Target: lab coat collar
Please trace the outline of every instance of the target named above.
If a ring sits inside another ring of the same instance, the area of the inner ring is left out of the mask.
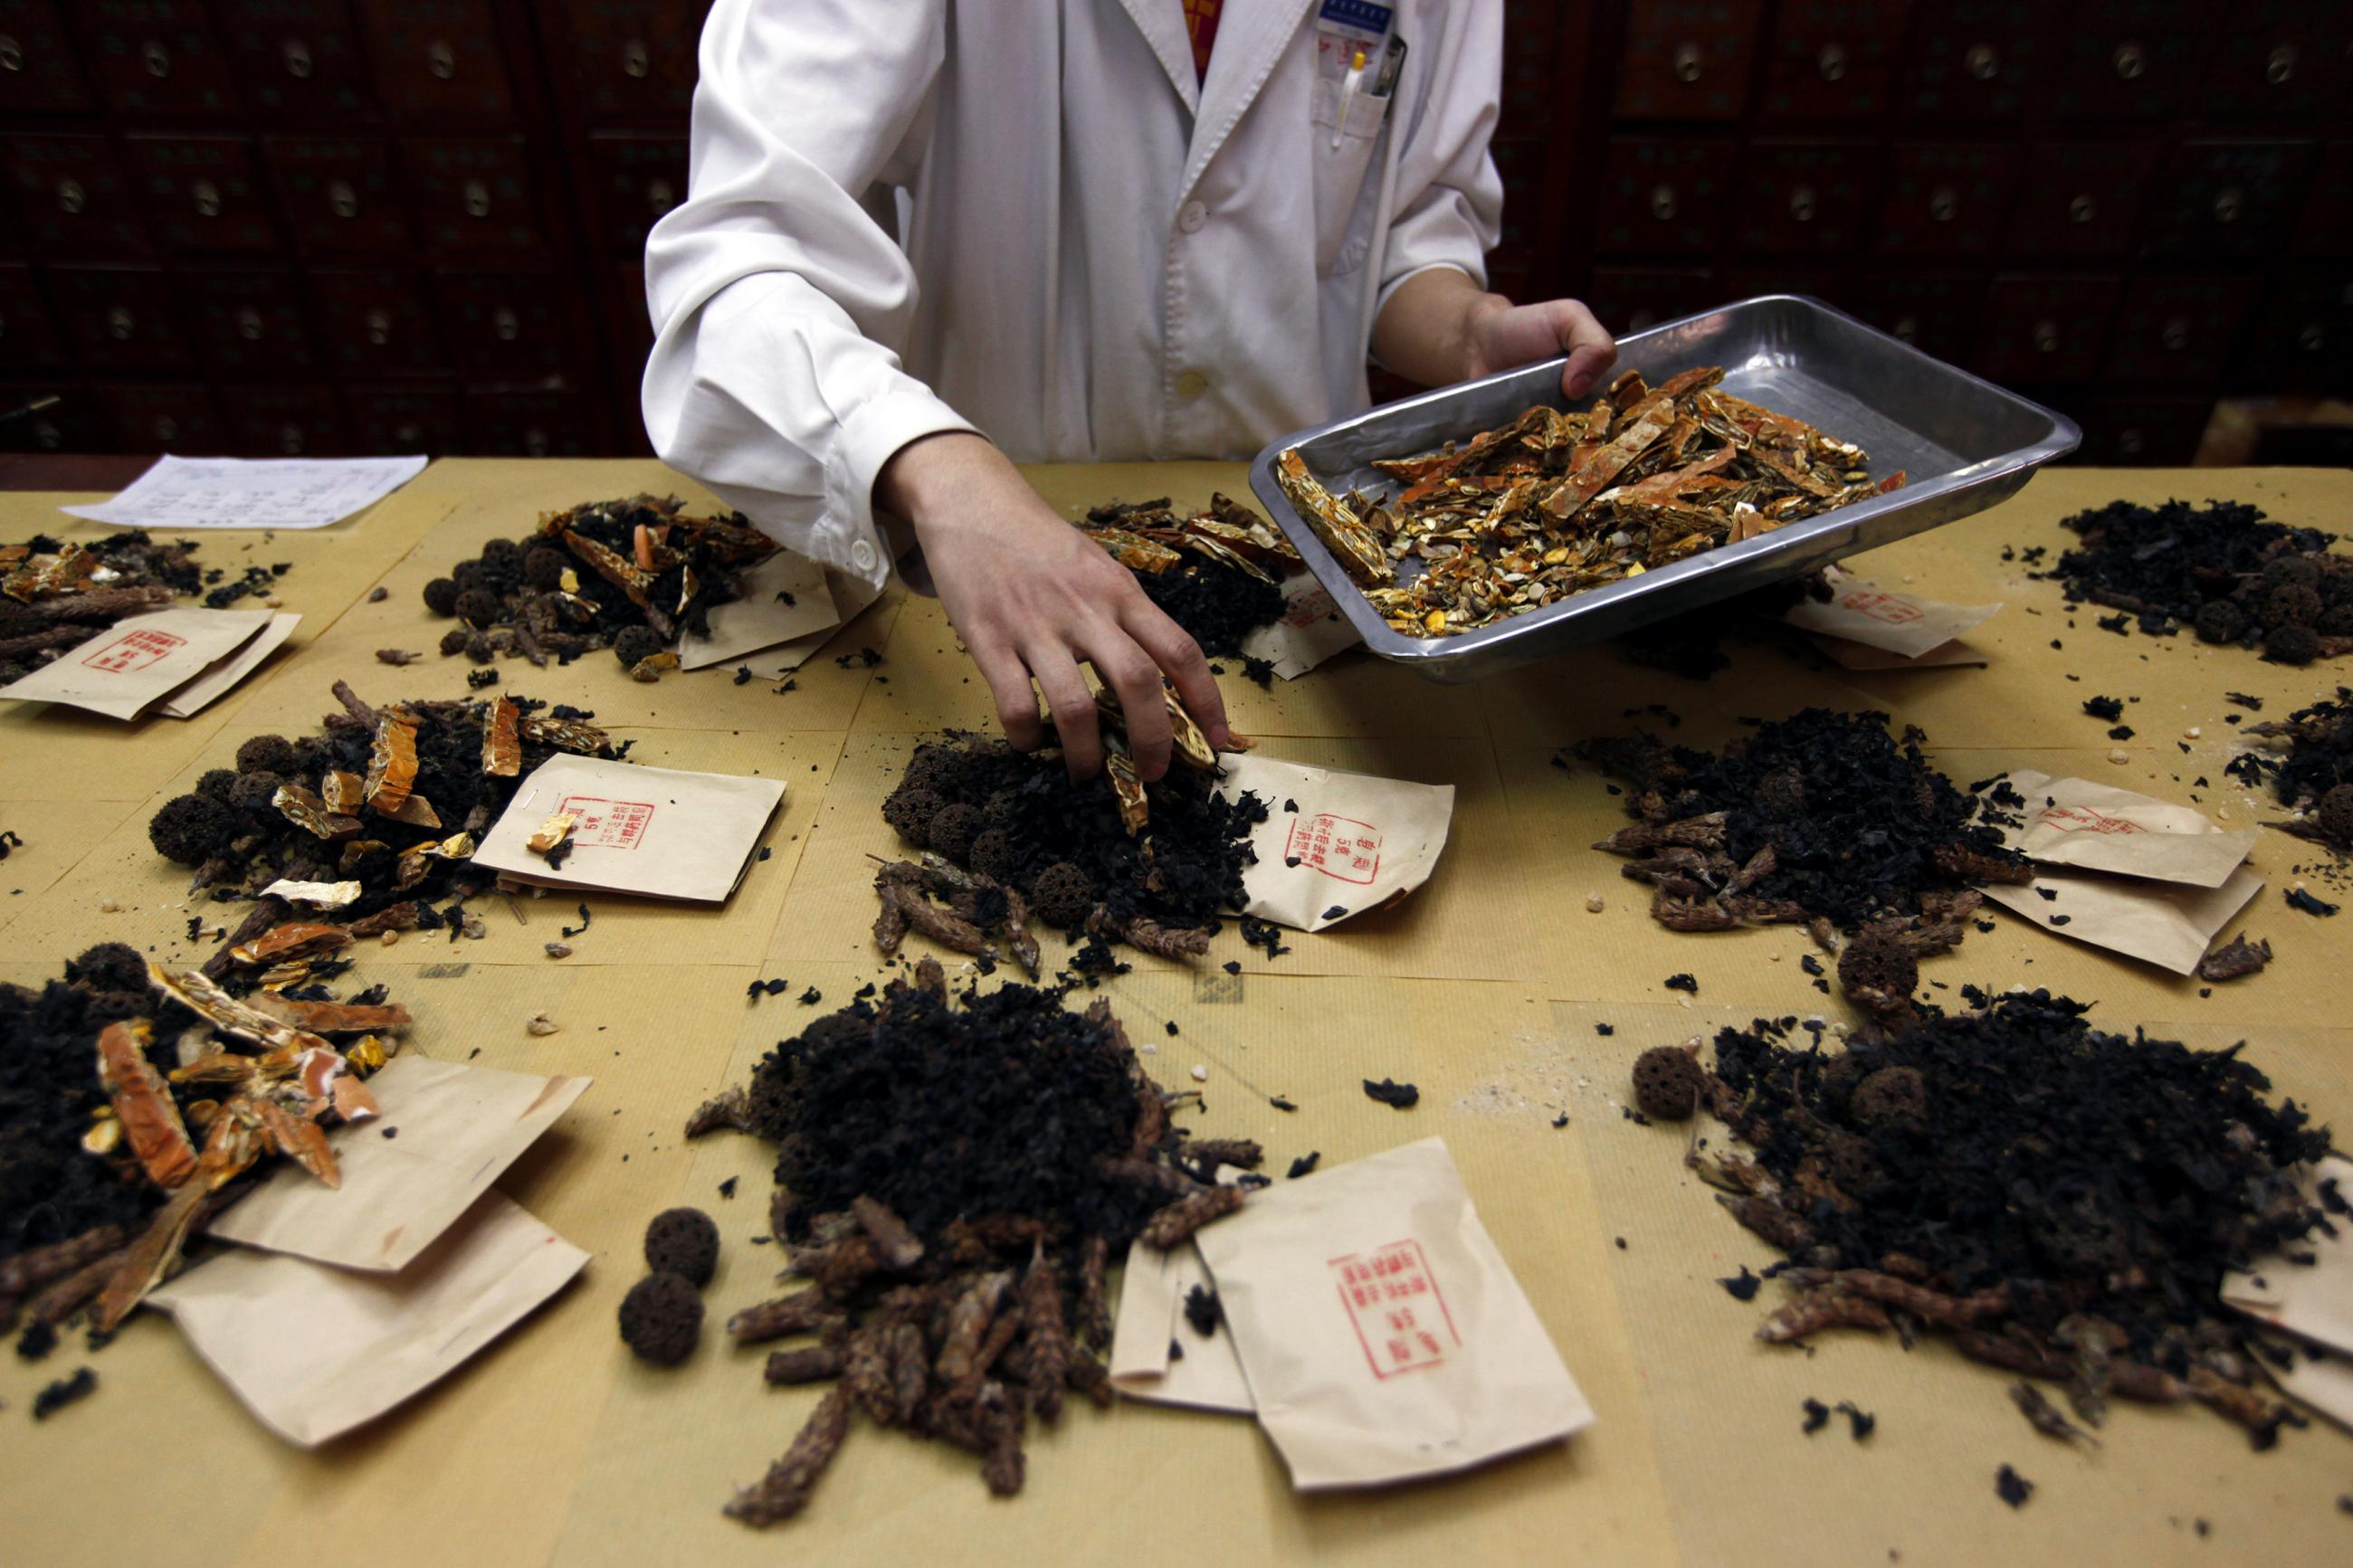
[[[1181,0],[1122,0],[1122,5],[1150,45],[1188,111],[1198,114],[1200,108],[1200,91]]]
[[[1301,16],[1313,0],[1261,0],[1257,4],[1227,7],[1222,14],[1196,118],[1180,198],[1189,195],[1213,157],[1241,120],[1300,27]],[[1180,5],[1167,7],[1177,16],[1180,43],[1184,40]],[[1129,0],[1133,11],[1140,0]]]

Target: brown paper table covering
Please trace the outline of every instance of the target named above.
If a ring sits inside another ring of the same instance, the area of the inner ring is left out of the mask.
[[[1694,684],[1594,647],[1470,689],[1443,689],[1353,652],[1271,692],[1229,679],[1231,719],[1272,755],[1457,788],[1447,854],[1412,898],[1266,958],[1228,933],[1198,973],[1144,957],[1108,991],[1166,1082],[1207,1068],[1208,1129],[1264,1139],[1276,1166],[1315,1148],[1329,1163],[1442,1134],[1489,1227],[1599,1418],[1577,1442],[1389,1495],[1300,1499],[1251,1423],[1136,1405],[1079,1412],[1034,1441],[1028,1492],[994,1502],[965,1458],[892,1436],[857,1433],[803,1520],[777,1537],[742,1530],[717,1509],[785,1447],[816,1393],[769,1388],[715,1331],[676,1373],[635,1364],[612,1326],[650,1215],[675,1202],[706,1206],[726,1240],[708,1300],[713,1322],[769,1292],[765,1150],[738,1137],[681,1142],[682,1116],[810,1016],[791,996],[814,984],[833,1006],[872,976],[867,854],[891,848],[874,807],[914,737],[947,723],[986,728],[991,706],[934,602],[894,589],[843,628],[781,694],[719,669],[637,685],[603,654],[568,670],[501,665],[508,689],[589,708],[653,764],[784,776],[791,788],[742,888],[715,911],[596,896],[569,960],[543,956],[577,900],[489,900],[486,941],[407,940],[361,963],[417,1014],[408,1049],[511,1070],[594,1075],[596,1086],[498,1186],[595,1258],[585,1278],[442,1384],[386,1418],[308,1454],[271,1438],[161,1321],[141,1321],[94,1357],[74,1337],[37,1366],[0,1356],[0,1555],[13,1562],[188,1557],[216,1565],[317,1562],[969,1563],[1553,1561],[1644,1563],[2328,1561],[2344,1553],[2353,1447],[2336,1429],[2292,1432],[2267,1456],[2203,1411],[2120,1409],[2097,1452],[2069,1452],[2027,1430],[1993,1373],[1927,1345],[1826,1336],[1812,1357],[1753,1342],[1757,1317],[1709,1281],[1767,1257],[1680,1167],[1681,1134],[1620,1118],[1627,1064],[1640,1049],[1762,1013],[1841,1013],[1800,972],[1798,931],[1672,936],[1593,842],[1623,820],[1595,776],[1548,765],[1556,748],[1664,702],[1695,745],[1808,703],[1885,709],[1925,728],[1944,767],[1963,783],[2019,764],[2196,803],[2232,826],[2268,814],[2226,777],[2228,689],[2261,694],[2272,717],[2331,689],[2345,672],[2099,629],[2001,549],[2062,543],[2059,517],[2112,499],[2239,498],[2291,522],[2333,529],[2353,519],[2353,474],[2056,469],[1981,518],[1859,558],[1854,570],[1890,588],[2008,608],[1969,634],[1989,668],[1870,673],[1736,639],[1736,667]],[[0,824],[27,840],[0,868],[0,979],[36,983],[88,942],[113,938],[188,960],[181,872],[148,851],[146,815],[257,730],[312,725],[339,676],[373,699],[463,695],[467,662],[442,658],[417,590],[462,554],[569,503],[654,489],[709,499],[649,461],[443,461],[368,513],[315,534],[205,537],[206,561],[294,560],[280,596],[305,618],[289,652],[191,722],[0,712]],[[2040,932],[2004,914],[1924,979],[2048,985],[2101,1004],[2094,1019],[2219,1046],[2233,1042],[2318,1118],[2353,1126],[2353,1033],[2342,1001],[2353,918],[2316,921],[2278,902],[2310,846],[2267,832],[2252,858],[2272,884],[2232,929],[2270,938],[2278,959],[2265,975],[2200,996],[2199,984]],[[1036,468],[1053,503],[1242,491],[1239,464]],[[0,497],[0,537],[103,531],[51,510],[65,495]],[[37,1426],[26,1410],[38,1385],[86,1363],[100,1376],[96,1395]],[[1872,1441],[1798,1431],[1806,1396],[1876,1412]],[[2136,696],[2126,765],[2082,700]],[[1362,1096],[1364,1076],[1419,1082],[1421,1105],[1401,1114]],[[1992,1495],[2004,1462],[2039,1486],[2019,1512]],[[781,974],[791,991],[751,1004],[747,982]],[[1659,985],[1678,970],[1700,981],[1692,1005]],[[404,669],[374,660],[385,646],[427,655]]]

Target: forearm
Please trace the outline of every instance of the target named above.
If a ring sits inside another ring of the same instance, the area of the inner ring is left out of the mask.
[[[1451,384],[1482,373],[1481,326],[1485,320],[1512,307],[1504,297],[1482,290],[1468,276],[1451,266],[1439,266],[1415,274],[1396,289],[1377,318],[1372,335],[1373,353],[1382,364],[1403,377],[1430,387]]]

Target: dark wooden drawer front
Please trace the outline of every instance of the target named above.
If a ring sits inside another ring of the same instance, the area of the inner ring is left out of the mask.
[[[1768,254],[1852,255],[1862,243],[1870,178],[1870,151],[1858,145],[1824,143],[1760,143],[1754,147],[1743,180],[1738,237],[1746,250]]]
[[[2020,257],[2100,258],[2126,257],[2134,248],[2146,195],[2159,162],[2160,149],[2153,142],[2042,144],[2024,149],[2020,196],[2011,219],[2010,252]]]
[[[1736,150],[1730,142],[1641,136],[1614,139],[1610,145],[1597,243],[1606,252],[1636,255],[1710,255],[1715,247],[1732,196]]]
[[[0,113],[17,115],[77,113],[94,106],[56,5],[50,0],[0,0]]]
[[[2115,278],[2000,278],[1989,290],[1978,351],[1971,368],[2003,384],[2070,383],[2089,379],[2097,368],[2119,289]]]
[[[355,442],[362,452],[409,455],[419,452],[438,456],[466,452],[459,394],[447,385],[421,385],[411,387],[354,387],[347,395]]]
[[[369,272],[317,274],[312,280],[322,344],[329,364],[348,373],[375,374],[438,370],[448,363],[424,279],[407,273]]]
[[[2030,0],[1955,0],[1946,4],[1925,4],[1912,7],[1912,29],[1900,67],[1903,115],[1930,120],[2007,121],[2019,117],[2031,92],[2046,84],[2050,72],[2040,20],[2043,8]]]
[[[603,135],[591,138],[588,150],[595,184],[597,216],[609,254],[641,259],[648,232],[655,222],[687,195],[688,144],[684,137]]]
[[[2312,144],[2304,142],[2186,142],[2175,151],[2153,201],[2147,227],[2147,248],[2152,255],[2190,262],[2219,257],[2258,258],[2272,253],[2306,203],[2315,158]]]
[[[569,317],[555,282],[543,274],[445,274],[437,280],[442,326],[459,369],[483,377],[526,379],[565,369],[577,359],[569,339]]]
[[[0,265],[0,369],[11,374],[54,367],[61,363],[63,351],[56,324],[29,266]]]
[[[2235,379],[2250,391],[2339,392],[2353,376],[2353,278],[2285,278],[2274,284],[2248,334],[2242,366]]]
[[[183,253],[275,251],[280,245],[252,143],[242,138],[142,135],[126,139],[126,151],[145,198],[149,228],[164,249]]]
[[[564,457],[586,455],[596,447],[584,401],[576,389],[567,386],[528,387],[470,385],[465,393],[465,415],[470,449],[480,455],[521,457]]]
[[[1767,44],[1759,114],[1768,120],[1864,120],[1882,115],[1888,104],[1895,53],[1902,33],[1905,6],[1896,0],[1781,0]]]
[[[592,118],[685,117],[697,79],[697,47],[709,0],[555,0],[569,38],[570,63],[583,111]]]
[[[1728,297],[1722,283],[1704,268],[1647,268],[1597,267],[1587,301],[1605,327],[1616,333],[1630,333],[1723,303]]]
[[[2094,0],[2070,5],[2052,17],[2056,40],[2050,110],[2063,118],[2140,121],[2170,117],[2189,110],[2200,88],[2203,12],[2187,0]]]
[[[94,135],[7,137],[5,156],[27,239],[39,258],[136,258],[151,249],[132,187],[114,153],[103,138]]]
[[[394,176],[390,149],[381,139],[270,138],[265,145],[286,220],[301,249],[313,254],[383,256],[406,252],[412,241]]]
[[[257,457],[317,457],[343,455],[353,450],[334,388],[324,384],[236,388],[223,393],[226,437],[238,454]]]
[[[179,289],[161,271],[146,268],[54,268],[47,270],[51,303],[79,368],[104,372],[143,374],[188,372],[196,366],[193,351],[179,320]]]
[[[1884,256],[1966,258],[1989,257],[1998,249],[2011,205],[2016,160],[2015,149],[1981,143],[1902,144],[1893,150],[1892,169],[1879,216],[1876,247]]]
[[[358,0],[377,97],[396,117],[411,125],[434,126],[454,120],[478,123],[508,121],[513,113],[513,94],[501,45],[496,8],[489,0]]]
[[[291,271],[269,269],[193,273],[183,277],[192,328],[206,371],[223,376],[242,376],[308,372],[319,363],[319,353],[310,331],[296,276]]]
[[[82,35],[85,58],[105,100],[120,113],[194,116],[234,114],[238,106],[228,62],[217,45],[204,7],[194,0],[75,0],[69,8]]]
[[[216,25],[248,107],[258,113],[288,119],[362,114],[375,110],[358,26],[344,0],[215,0]]]
[[[1930,354],[1952,363],[1967,363],[1975,355],[1987,289],[1985,278],[1974,274],[1940,276],[1883,275],[1866,277],[1857,285],[1852,312],[1871,324]]]
[[[2242,279],[2209,277],[2168,279],[2142,278],[2127,282],[2118,309],[2104,374],[2111,383],[2138,387],[2168,388],[2203,384],[2218,376],[2238,343],[2254,300],[2254,286]]]
[[[1739,117],[1746,102],[1761,11],[1760,0],[1661,0],[1630,7],[1616,94],[1616,114],[1628,120],[1732,120]]]
[[[224,434],[215,399],[209,390],[200,384],[119,384],[98,388],[98,402],[114,429],[116,440],[128,449],[169,452],[193,456],[219,455],[224,449]]]
[[[492,254],[538,255],[547,248],[524,144],[520,138],[405,140],[399,152],[412,208],[424,241],[436,253],[446,256]]]

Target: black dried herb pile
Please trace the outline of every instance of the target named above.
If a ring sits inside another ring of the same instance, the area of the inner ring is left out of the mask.
[[[2064,552],[2046,577],[2063,582],[2070,601],[2094,603],[2137,617],[2140,630],[2168,637],[2186,625],[2208,643],[2262,648],[2274,660],[2298,665],[2353,651],[2353,560],[2327,554],[2332,534],[2275,523],[2252,504],[2215,500],[2200,510],[2176,500],[2153,508],[2120,500],[2063,520],[2083,542]]]
[[[1243,1188],[1208,1184],[1219,1163],[1256,1168],[1263,1155],[1255,1142],[1188,1139],[1168,1121],[1175,1102],[1145,1071],[1105,1001],[1072,1013],[1060,993],[1017,986],[951,998],[938,963],[926,959],[880,995],[819,1019],[763,1060],[750,1083],[698,1110],[688,1135],[733,1125],[778,1146],[772,1226],[803,1288],[733,1315],[726,1327],[739,1344],[801,1337],[807,1344],[771,1354],[765,1375],[773,1383],[832,1382],[786,1455],[725,1510],[750,1524],[772,1525],[798,1514],[859,1410],[874,1425],[963,1448],[980,1458],[984,1482],[998,1496],[1022,1489],[1029,1419],[1055,1423],[1071,1394],[1109,1405],[1107,1264],[1136,1239],[1171,1247],[1243,1202]]]
[[[2227,764],[2227,771],[2253,788],[2267,788],[2281,804],[2304,814],[2299,819],[2272,825],[2329,847],[2341,856],[2353,854],[2353,689],[2339,687],[2334,699],[2321,700],[2292,713],[2288,719],[2248,727],[2244,733],[2260,738],[2272,749],[2242,751]]]
[[[1141,831],[1129,832],[1112,774],[1073,784],[1057,753],[1021,753],[1001,742],[962,734],[917,747],[882,810],[886,820],[924,859],[885,867],[876,884],[884,902],[876,941],[889,953],[910,928],[962,952],[1014,957],[1037,973],[1036,942],[1026,931],[1030,917],[1066,933],[1128,943],[1164,957],[1197,957],[1220,927],[1219,911],[1241,909],[1250,828],[1269,816],[1266,804],[1251,794],[1229,803],[1216,793],[1214,774],[1181,764],[1140,791],[1150,813]]]
[[[739,598],[742,572],[776,552],[778,545],[738,514],[712,519],[683,516],[681,499],[643,496],[584,504],[544,517],[536,530],[520,538],[491,541],[477,558],[460,562],[425,586],[424,600],[431,613],[461,622],[443,637],[439,651],[485,663],[517,654],[539,666],[609,647],[623,666],[651,679],[663,666],[657,657],[675,646],[682,631],[707,632],[709,610]]]
[[[248,595],[269,595],[291,563],[248,566],[233,578],[225,568],[205,568],[192,557],[199,546],[193,541],[161,542],[142,530],[130,530],[90,542],[64,542],[44,535],[0,547],[0,685],[12,683],[122,619],[164,608],[176,597],[200,595],[206,608],[226,609]]]
[[[1892,737],[1886,714],[1807,709],[1785,720],[1763,723],[1715,753],[1666,744],[1648,735],[1582,742],[1577,753],[1632,785],[1625,803],[1635,822],[1596,847],[1629,858],[1622,874],[1656,887],[1651,912],[1672,930],[1715,931],[1779,922],[1809,923],[1825,947],[1831,931],[1892,923],[1916,955],[1956,946],[1983,897],[1968,887],[1973,881],[2026,882],[2030,873],[1994,827],[1978,819],[1978,803],[1926,763],[1916,729]]]
[[[2262,1448],[2295,1416],[2259,1391],[2255,1358],[2281,1353],[2217,1300],[2223,1276],[2233,1269],[2311,1260],[2303,1238],[2333,1220],[2302,1200],[2297,1168],[2329,1151],[2329,1136],[2292,1102],[2272,1103],[2268,1079],[2238,1054],[2102,1031],[2085,1022],[2086,1006],[2041,991],[1993,998],[1968,987],[1973,1012],[1933,1016],[1835,1053],[1791,1044],[1792,1018],[1719,1033],[1705,1099],[1751,1152],[1689,1156],[1741,1224],[1790,1256],[1767,1272],[1796,1291],[1757,1331],[1767,1342],[1797,1342],[1834,1328],[1947,1333],[1963,1354],[2025,1377],[2063,1384],[2084,1419],[2096,1425],[2111,1397],[2158,1403],[2200,1402],[2246,1427]]]
[[[1135,503],[1109,502],[1090,510],[1081,528],[1131,571],[1148,598],[1174,620],[1212,658],[1240,658],[1246,676],[1261,686],[1271,685],[1272,664],[1243,654],[1242,643],[1250,634],[1282,618],[1286,608],[1280,583],[1285,574],[1303,570],[1303,563],[1287,541],[1252,509],[1216,493],[1208,511],[1180,517],[1166,497]]]
[[[459,902],[489,889],[496,877],[471,865],[474,840],[503,810],[520,780],[559,752],[615,759],[624,752],[578,711],[524,698],[370,705],[340,680],[332,689],[342,707],[323,716],[320,733],[297,739],[273,734],[249,736],[237,749],[235,767],[208,770],[193,791],[167,801],[150,820],[149,837],[157,853],[194,870],[191,888],[221,902],[252,900],[252,908],[206,965],[206,973],[222,979],[330,952],[357,939],[392,931],[442,928]],[[307,882],[358,881],[362,889],[354,902],[309,913],[264,889],[280,879]],[[200,915],[191,925],[191,941],[207,922]]]

